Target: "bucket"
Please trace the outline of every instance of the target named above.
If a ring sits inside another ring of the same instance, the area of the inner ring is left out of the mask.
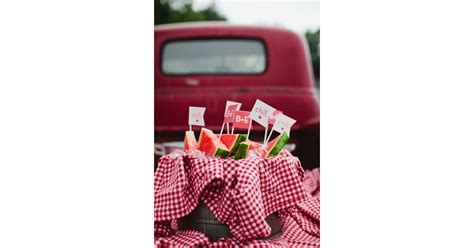
[[[212,241],[216,241],[221,238],[233,237],[228,227],[228,226],[217,221],[214,216],[210,209],[205,206],[201,201],[196,208],[188,215],[177,221],[180,228],[188,230],[195,230],[203,233],[209,237]],[[270,236],[262,239],[267,239],[275,237],[280,235],[283,224],[283,222],[276,213],[268,215],[265,220],[271,228]]]

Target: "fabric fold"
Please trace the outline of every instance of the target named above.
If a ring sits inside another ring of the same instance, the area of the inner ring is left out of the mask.
[[[264,219],[269,215],[275,212],[281,212],[282,216],[286,216],[284,227],[288,237],[281,235],[280,242],[273,238],[275,244],[295,241],[295,237],[291,234],[293,230],[301,236],[301,232],[314,238],[303,237],[311,242],[319,235],[319,203],[304,191],[302,184],[304,175],[299,159],[293,156],[288,151],[284,151],[278,156],[265,159],[256,157],[239,160],[216,158],[201,158],[191,155],[165,155],[160,160],[155,175],[155,236],[160,245],[174,244],[178,245],[182,237],[190,237],[190,240],[202,240],[200,235],[205,235],[195,231],[186,233],[182,230],[174,229],[169,226],[171,222],[187,215],[202,201],[210,210],[219,222],[226,224],[234,237],[221,240],[222,243],[233,242],[250,244],[254,242],[264,242],[256,238],[270,236],[271,228]]]

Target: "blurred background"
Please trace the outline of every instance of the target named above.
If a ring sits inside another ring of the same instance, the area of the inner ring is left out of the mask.
[[[315,85],[319,93],[320,63],[319,41],[320,39],[320,0],[292,1],[238,1],[228,0],[224,1],[198,0],[155,0],[154,25],[171,23],[205,21],[224,21],[236,24],[252,24],[283,27],[291,30],[305,37],[308,43],[310,50],[315,81]]]
[[[155,0],[154,19],[155,33],[155,165],[161,156],[183,147],[183,131],[188,129],[186,120],[189,106],[197,106],[206,107],[205,118],[206,127],[218,133],[222,128],[222,115],[227,100],[242,102],[242,110],[250,110],[257,99],[269,104],[297,121],[293,127],[287,149],[300,159],[304,169],[318,168],[320,163],[320,122],[319,118],[320,52],[319,46],[320,34],[319,19],[320,0],[297,0],[293,1],[269,0]],[[266,134],[265,129],[258,124],[252,127],[251,140],[262,141]],[[202,23],[211,21],[225,22],[231,25],[213,23]],[[187,23],[180,25],[165,25],[174,23]],[[216,37],[227,37],[216,41]]]

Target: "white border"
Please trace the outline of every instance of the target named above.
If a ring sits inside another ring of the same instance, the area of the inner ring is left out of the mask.
[[[321,217],[321,248],[358,247],[368,248],[397,247],[474,247],[472,235],[474,218],[473,181],[474,155],[474,77],[473,68],[474,48],[473,23],[472,6],[469,2],[455,1],[352,1],[333,0],[321,2]]]
[[[0,235],[0,247],[127,247],[153,247],[153,46],[153,1],[42,1],[1,1],[0,6]]]

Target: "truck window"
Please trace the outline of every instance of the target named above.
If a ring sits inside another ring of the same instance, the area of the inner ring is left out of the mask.
[[[162,49],[161,68],[162,73],[166,75],[212,74],[260,74],[264,72],[266,68],[266,51],[262,41],[255,39],[200,39],[196,40],[179,40],[166,42]]]

